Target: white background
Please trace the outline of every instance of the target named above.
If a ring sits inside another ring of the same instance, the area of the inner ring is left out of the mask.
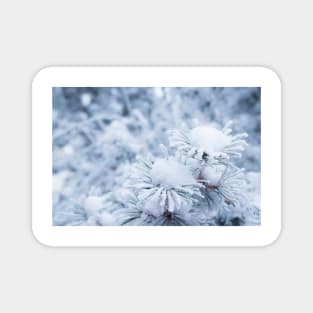
[[[187,4],[183,1],[111,1],[51,1],[25,1],[2,1],[0,7],[0,32],[1,44],[0,61],[1,103],[0,108],[1,172],[0,261],[1,312],[174,312],[311,312],[313,308],[312,300],[313,260],[312,248],[313,220],[312,187],[312,100],[312,23],[310,1],[199,1],[195,0]],[[263,248],[46,248],[37,243],[31,233],[31,132],[31,79],[38,70],[48,65],[264,65],[273,68],[281,77],[283,83],[284,153],[284,185],[283,231],[275,245]]]

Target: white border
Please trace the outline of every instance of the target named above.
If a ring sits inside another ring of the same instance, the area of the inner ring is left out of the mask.
[[[32,118],[32,225],[34,237],[41,243],[50,246],[264,246],[272,243],[278,238],[281,228],[281,85],[278,77],[271,69],[260,67],[50,67],[42,70],[36,75],[33,81]],[[178,227],[108,226],[104,227],[84,226],[52,226],[52,86],[94,87],[98,86],[141,87],[155,86],[164,87],[211,87],[257,86],[261,87],[261,173],[261,226],[227,227],[212,227],[194,226]]]

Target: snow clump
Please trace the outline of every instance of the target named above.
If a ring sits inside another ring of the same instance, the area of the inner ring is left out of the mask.
[[[225,147],[231,144],[232,140],[230,136],[228,136],[221,131],[215,128],[208,126],[198,126],[200,127],[193,128],[190,133],[190,140],[192,145],[199,148],[204,150],[208,154],[212,154],[222,152]]]
[[[189,169],[185,166],[181,164],[177,161],[173,159],[156,159],[152,167],[151,172],[151,176],[153,184],[168,188],[174,187],[176,186],[191,185],[196,183],[195,179]]]

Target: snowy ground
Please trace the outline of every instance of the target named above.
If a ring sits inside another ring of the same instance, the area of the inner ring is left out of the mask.
[[[245,169],[246,186],[242,191],[248,200],[247,209],[259,214],[260,206],[260,88],[89,88],[53,88],[53,225],[116,225],[116,220],[111,214],[114,207],[120,205],[120,202],[130,201],[119,188],[128,180],[137,157],[145,157],[150,154],[157,158],[164,154],[160,145],[169,146],[167,131],[177,128],[190,128],[196,122],[205,125],[211,125],[221,130],[227,122],[232,121],[233,133],[248,133],[247,144],[241,158],[233,161],[236,167]],[[213,148],[217,149],[228,144],[228,138],[222,134],[206,130],[205,137],[203,131],[191,133],[192,143],[204,146],[208,151],[213,145],[207,146],[207,138],[215,138]],[[180,178],[187,181],[191,178],[177,164],[172,163],[172,168],[181,173]],[[121,198],[113,202],[111,192],[117,190]],[[95,209],[105,205],[110,206],[101,211],[101,218]],[[154,167],[153,171],[158,172],[158,166],[162,166],[162,158]],[[259,219],[249,224],[259,224]],[[169,178],[163,177],[163,181]]]

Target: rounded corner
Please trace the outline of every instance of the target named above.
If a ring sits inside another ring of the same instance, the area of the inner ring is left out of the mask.
[[[273,232],[273,233],[265,243],[261,245],[261,246],[265,248],[270,246],[275,245],[281,236],[282,232],[282,226],[280,225],[278,229]]]
[[[40,68],[34,75],[32,79],[32,86],[33,88],[36,84],[38,80],[39,81],[45,77],[56,67],[50,66],[45,66],[47,67]]]
[[[42,228],[34,225],[32,225],[31,229],[32,235],[35,240],[39,245],[50,248],[59,247],[53,237],[48,235]],[[33,88],[36,86],[37,90],[42,85],[38,82],[46,82],[49,77],[58,70],[57,73],[60,72],[58,67],[51,66],[47,66],[38,70],[33,76],[31,84]],[[263,66],[259,66],[259,73],[262,74],[272,82],[274,82],[277,91],[277,89],[282,87],[282,81],[278,73],[274,70],[268,67]],[[271,233],[267,236],[259,246],[262,247],[267,247],[275,244],[281,236],[282,231],[282,227],[280,224],[277,228],[273,229]],[[217,245],[221,247],[223,245]],[[254,245],[257,246],[257,244]]]
[[[279,73],[274,69],[268,66],[259,66],[258,68],[265,72],[266,76],[272,79],[277,82],[280,88],[282,87],[282,80]]]
[[[50,245],[52,244],[46,242],[42,237],[38,231],[36,230],[35,229],[34,225],[32,225],[31,230],[32,236],[35,241],[40,245],[44,247],[53,247],[53,245]]]

